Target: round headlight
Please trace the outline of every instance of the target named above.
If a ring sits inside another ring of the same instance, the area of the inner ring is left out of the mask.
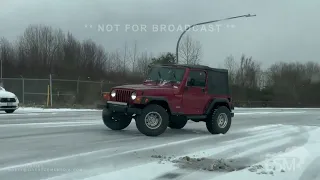
[[[133,92],[131,95],[131,99],[134,100],[136,99],[136,92]]]
[[[115,97],[116,95],[116,91],[114,89],[111,93],[111,97]]]

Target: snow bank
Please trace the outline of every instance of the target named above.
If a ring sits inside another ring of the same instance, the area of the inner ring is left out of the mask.
[[[132,180],[150,180],[173,179],[177,178],[183,180],[203,179],[206,180],[233,180],[237,179],[276,180],[290,180],[313,179],[311,176],[317,175],[319,166],[312,169],[312,166],[315,160],[319,155],[320,143],[319,137],[320,133],[320,128],[315,129],[310,127],[308,131],[309,138],[307,143],[303,146],[299,147],[294,147],[287,149],[283,152],[275,154],[262,154],[264,159],[262,162],[252,165],[236,164],[237,159],[255,154],[269,148],[277,147],[290,143],[293,137],[283,136],[288,133],[292,133],[297,126],[271,125],[273,126],[256,128],[255,131],[269,129],[270,131],[262,133],[256,133],[252,136],[244,137],[241,142],[237,139],[224,142],[220,145],[204,151],[195,152],[178,157],[172,156],[154,155],[150,157],[159,161],[157,161],[120,169],[116,169],[110,172],[104,173],[86,178],[85,180],[103,180],[107,179],[122,180],[128,177]],[[267,142],[252,148],[252,147],[228,157],[227,159],[214,159],[212,155],[222,154],[231,149],[238,147],[245,147],[251,144],[257,143],[265,140]],[[276,140],[269,142],[270,137],[272,137]],[[272,131],[272,129],[277,129],[277,131]]]
[[[79,109],[63,108],[42,108],[26,107],[21,107],[16,111],[25,112],[63,112],[78,111],[82,112],[87,111],[100,111],[102,110],[94,109]]]
[[[289,180],[316,179],[320,179],[319,168],[313,166],[314,162],[319,162],[320,154],[319,155],[320,143],[319,137],[320,135],[320,130],[319,128],[309,133],[309,138],[308,143],[301,147],[295,147],[285,150],[287,151],[282,153],[276,154],[268,154],[269,158],[264,161],[251,166],[251,167],[238,171],[230,173],[211,179],[212,180],[224,180],[245,179],[268,180],[272,179],[281,180]]]
[[[320,108],[275,108],[269,107],[257,108],[253,108],[239,107],[235,107],[234,110],[303,110],[301,109],[306,110],[320,110]]]

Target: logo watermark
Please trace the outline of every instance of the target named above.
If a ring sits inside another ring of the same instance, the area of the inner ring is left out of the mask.
[[[70,168],[54,167],[46,167],[35,165],[31,166],[27,166],[19,168],[13,168],[8,170],[8,171],[15,172],[71,172],[82,171],[82,169],[74,168]]]
[[[264,170],[270,171],[274,171],[291,172],[298,170],[302,168],[303,163],[301,163],[299,158],[291,157],[278,157],[274,159],[275,160],[265,162],[264,165]]]
[[[122,24],[124,25],[118,24],[99,24],[95,25],[89,24],[84,25],[84,27],[88,29],[94,29],[98,31],[99,32],[182,32],[190,27],[189,31],[198,32],[220,32],[223,28],[226,29],[232,29],[236,27],[235,25],[231,24],[215,24],[203,25],[191,27],[191,25],[185,25],[163,24],[154,24],[150,25],[144,24]]]
[[[309,153],[306,149],[302,147],[298,148],[297,147],[293,147],[293,148],[286,149],[284,153],[288,152],[295,150],[294,154],[297,154],[297,156],[292,155],[294,156],[283,154],[283,153],[279,154],[268,154],[267,153],[266,158],[271,159],[266,161],[262,164],[265,170],[273,171],[290,172],[301,170],[305,164],[305,160],[309,157]]]

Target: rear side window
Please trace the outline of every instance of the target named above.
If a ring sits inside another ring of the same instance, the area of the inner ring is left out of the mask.
[[[187,85],[188,86],[201,87],[205,87],[206,85],[206,73],[203,71],[190,71],[189,73]]]
[[[226,72],[213,71],[209,71],[208,74],[208,92],[209,94],[222,95],[229,95],[229,90],[228,77],[228,73]]]

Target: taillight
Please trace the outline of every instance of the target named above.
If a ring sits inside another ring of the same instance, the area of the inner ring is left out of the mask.
[[[108,92],[104,92],[103,95],[103,99],[107,101],[111,100],[110,99],[110,93]]]

